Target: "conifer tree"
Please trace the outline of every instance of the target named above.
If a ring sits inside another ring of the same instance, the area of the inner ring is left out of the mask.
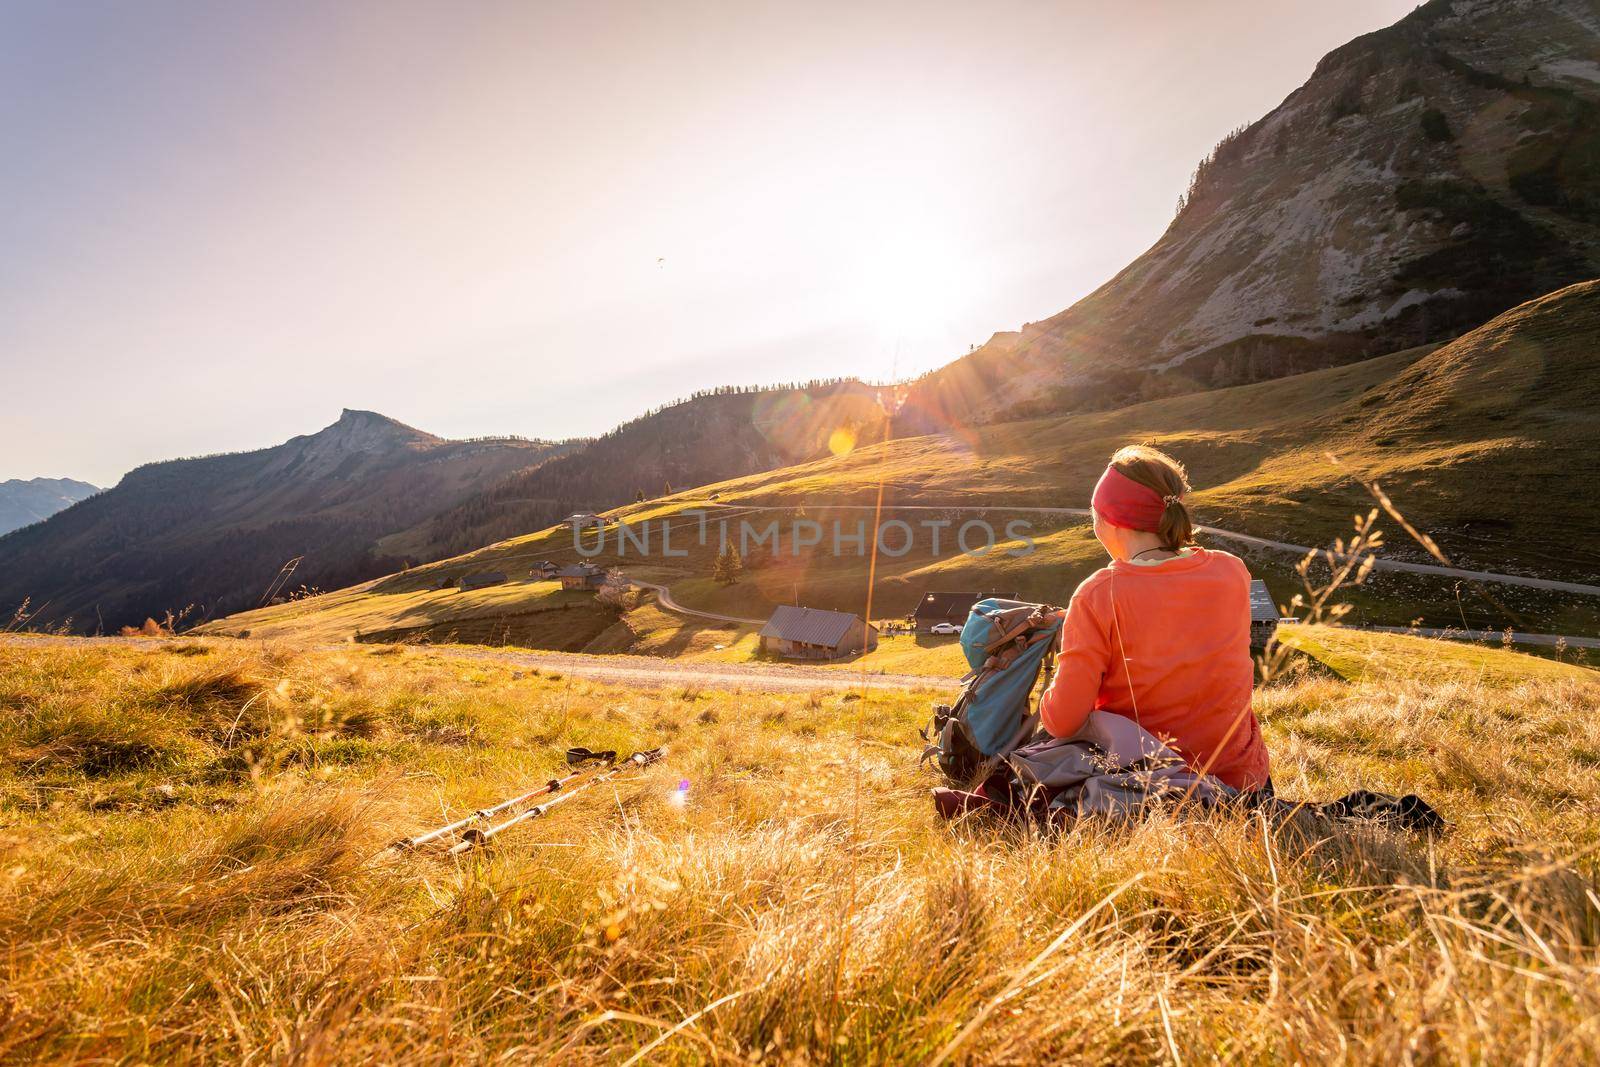
[[[740,555],[730,542],[725,545],[715,560],[712,577],[718,583],[724,585],[731,585],[736,583],[744,569]]]

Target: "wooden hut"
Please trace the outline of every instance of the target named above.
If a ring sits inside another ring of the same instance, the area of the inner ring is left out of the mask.
[[[563,590],[597,590],[605,583],[606,573],[604,569],[592,563],[585,562],[566,566],[559,569],[554,576],[559,578]]]
[[[877,648],[878,631],[858,616],[848,613],[784,605],[776,608],[767,622],[759,632],[760,646],[764,651],[790,659],[833,659]]]

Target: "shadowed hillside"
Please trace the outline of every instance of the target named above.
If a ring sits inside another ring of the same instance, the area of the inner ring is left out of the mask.
[[[599,510],[769,469],[827,454],[831,436],[842,431],[852,443],[880,440],[885,418],[876,387],[850,380],[787,388],[717,390],[641,416],[563,456],[519,474],[474,495],[453,508],[381,543],[385,553],[428,559],[452,555],[555,523],[576,509]]]
[[[199,615],[226,614],[255,604],[286,560],[304,556],[292,584],[332,588],[395,569],[403,561],[375,550],[376,539],[458,501],[477,488],[558,453],[565,446],[517,440],[447,441],[370,412],[348,411],[326,429],[264,450],[150,464],[130,472],[118,485],[40,523],[0,539],[0,603],[9,611],[30,597],[40,625],[69,621],[79,631],[109,630],[196,604]]]

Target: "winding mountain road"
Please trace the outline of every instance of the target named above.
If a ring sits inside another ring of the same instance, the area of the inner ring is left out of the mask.
[[[660,584],[629,578],[628,582],[633,586],[651,590],[657,595],[659,605],[664,609],[682,615],[735,624],[762,625],[768,620],[740,617],[713,613],[685,607],[672,598],[669,587]]]

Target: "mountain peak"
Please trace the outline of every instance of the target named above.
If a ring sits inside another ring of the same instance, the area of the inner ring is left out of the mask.
[[[29,479],[13,479],[0,481],[0,535],[48,518],[57,512],[100,491],[97,487],[84,482],[65,478],[36,477]]]
[[[277,458],[266,467],[267,473],[292,472],[298,478],[317,478],[354,469],[348,466],[358,455],[381,461],[427,451],[446,442],[442,439],[376,412],[349,408],[343,409],[337,421],[312,434],[297,436],[284,444],[268,451]]]
[[[294,439],[313,453],[345,452],[382,452],[440,444],[443,439],[410,426],[375,411],[345,408],[336,422],[315,433]]]
[[[393,434],[433,442],[441,439],[375,411],[344,408],[338,420],[321,432],[337,430]]]

